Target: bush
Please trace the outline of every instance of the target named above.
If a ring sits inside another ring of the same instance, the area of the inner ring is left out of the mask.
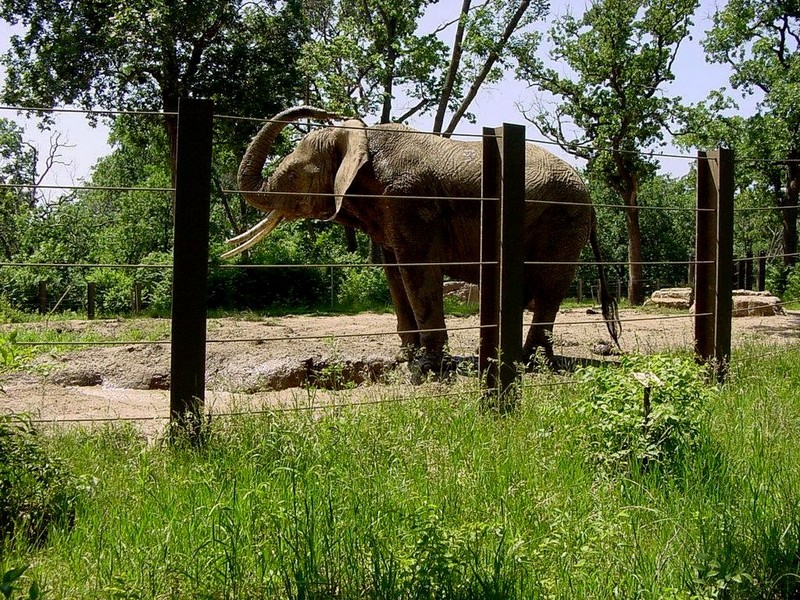
[[[800,265],[796,265],[788,272],[786,289],[784,295],[784,300],[800,300]]]
[[[343,269],[343,276],[339,284],[337,296],[337,301],[342,308],[353,310],[364,310],[380,306],[381,307],[391,304],[391,297],[383,269],[372,267],[355,267]]]
[[[30,423],[12,416],[0,416],[0,510],[0,541],[19,535],[31,543],[37,544],[45,541],[49,527],[53,525],[70,526],[74,520],[76,505],[83,489],[77,480],[60,461],[49,455],[41,443],[41,439]]]
[[[647,467],[657,463],[668,469],[686,453],[698,446],[704,411],[709,389],[705,382],[703,370],[689,358],[654,355],[624,357],[619,367],[591,367],[582,369],[578,375],[585,388],[578,411],[587,417],[584,434],[592,458],[603,466]],[[650,390],[647,402],[645,392],[646,386]]]

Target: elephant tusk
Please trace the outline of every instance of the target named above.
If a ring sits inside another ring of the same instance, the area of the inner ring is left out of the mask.
[[[228,240],[227,244],[236,244],[243,240],[241,244],[230,250],[220,255],[221,260],[235,257],[256,244],[274,230],[280,223],[283,219],[283,216],[273,211],[266,217],[253,227],[242,234]]]
[[[260,221],[255,225],[246,231],[232,238],[227,239],[225,243],[230,246],[235,246],[250,239],[252,236],[257,234],[264,225],[264,223],[274,217],[274,211],[270,211],[265,218]]]

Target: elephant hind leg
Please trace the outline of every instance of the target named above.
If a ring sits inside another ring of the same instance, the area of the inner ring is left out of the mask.
[[[541,348],[544,353],[544,357],[549,367],[555,364],[552,335],[555,319],[561,302],[538,298],[533,300],[533,316],[531,325],[528,331],[523,349],[523,357],[527,363],[535,358],[537,348]]]

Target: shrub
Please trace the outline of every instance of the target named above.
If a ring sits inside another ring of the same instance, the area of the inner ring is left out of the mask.
[[[656,463],[668,468],[685,453],[698,445],[705,404],[709,392],[702,369],[689,358],[654,355],[624,357],[619,367],[591,367],[582,369],[578,375],[584,386],[579,412],[587,417],[584,434],[592,458],[602,465],[616,467],[647,467]]]
[[[800,300],[800,266],[796,265],[789,271],[787,278],[787,283],[784,298],[786,300]]]
[[[40,437],[30,423],[16,417],[0,416],[0,474],[0,540],[20,536],[33,543],[44,542],[50,525],[71,525],[74,519],[76,505],[83,488],[78,481],[59,460],[51,456],[42,445]]]
[[[344,308],[354,310],[361,310],[373,308],[377,306],[385,306],[391,303],[391,299],[386,278],[382,269],[378,268],[366,267],[356,267],[343,269],[343,276],[338,288],[337,299],[339,304]]]

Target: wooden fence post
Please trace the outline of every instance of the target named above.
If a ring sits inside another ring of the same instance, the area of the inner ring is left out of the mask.
[[[209,100],[180,98],[179,104],[176,171],[172,311],[170,418],[174,440],[177,432],[182,430],[193,444],[200,444],[205,388],[206,324],[211,173],[213,102]]]
[[[498,202],[483,201],[482,217],[481,272],[481,339],[479,357],[479,368],[486,376],[488,390],[487,407],[504,414],[515,407],[518,391],[513,387],[518,377],[518,367],[522,360],[523,276],[524,269],[523,242],[525,203],[525,126],[505,124],[497,129],[484,128],[482,197],[487,198],[499,198]]]
[[[753,266],[754,260],[752,251],[748,250],[746,253],[745,264],[745,289],[751,290],[754,289],[754,271]]]
[[[711,365],[720,381],[725,378],[731,350],[731,333],[733,264],[733,151],[721,148],[714,151],[698,152],[696,258],[695,315],[695,349],[698,359]]]
[[[39,281],[38,286],[38,292],[39,314],[46,314],[48,309],[48,300],[47,285],[46,281]]]
[[[734,280],[736,283],[736,289],[746,289],[746,283],[745,262],[744,258],[734,261],[734,267],[735,271],[734,276]]]
[[[96,283],[90,281],[87,285],[87,320],[95,320],[96,298]]]
[[[135,281],[132,287],[131,298],[131,304],[132,312],[136,314],[140,313],[142,309],[142,285],[140,281]]]

